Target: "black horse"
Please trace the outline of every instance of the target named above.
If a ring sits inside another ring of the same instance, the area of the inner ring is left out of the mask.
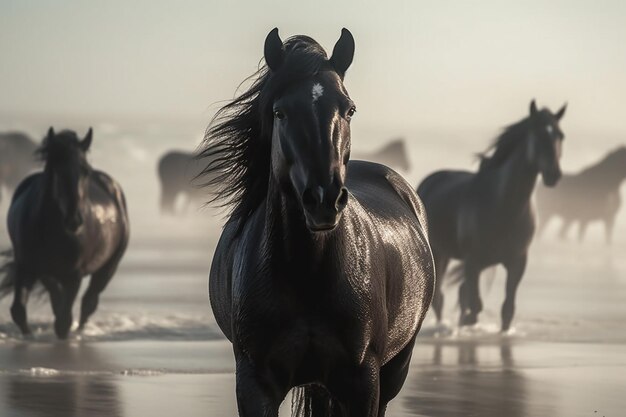
[[[7,133],[0,133],[0,202],[2,198],[2,186],[6,187],[11,193],[25,177],[32,171],[39,166],[38,162],[35,157],[36,143],[25,134],[17,132],[9,132]]]
[[[97,307],[99,295],[105,288],[114,274],[127,246],[129,235],[129,225],[125,199],[121,187],[105,173],[92,169],[85,156],[92,140],[92,129],[82,141],[72,131],[63,131],[56,135],[51,127],[38,152],[45,162],[44,171],[30,176],[21,183],[14,194],[8,214],[8,228],[13,248],[14,260],[7,268],[8,272],[0,287],[0,296],[14,291],[14,298],[11,310],[12,318],[25,336],[30,334],[26,313],[26,304],[31,290],[37,282],[41,282],[49,293],[55,318],[55,332],[59,338],[67,338],[72,322],[72,307],[83,277],[91,274],[91,280],[82,300],[79,329],[83,328],[87,320]]]
[[[202,154],[211,160],[205,171],[213,176],[208,185],[219,187],[217,198],[224,198],[232,204],[233,211],[225,227],[213,259],[209,283],[210,300],[218,324],[233,346],[236,363],[236,391],[240,416],[277,416],[279,405],[291,388],[298,387],[293,411],[315,416],[383,416],[388,402],[400,391],[406,377],[415,337],[430,304],[434,283],[434,269],[427,237],[425,212],[415,193],[403,178],[385,166],[361,161],[348,163],[350,152],[350,121],[356,109],[343,84],[344,75],[352,61],[355,46],[351,33],[344,28],[329,60],[319,44],[307,36],[294,36],[283,44],[274,28],[265,39],[265,66],[261,69],[253,86],[219,112],[217,122],[207,131],[208,144]]]
[[[197,159],[194,153],[182,151],[169,151],[160,158],[157,169],[161,188],[160,207],[163,214],[174,214],[176,210],[176,202],[179,197],[184,198],[184,206],[188,207],[195,202],[199,202],[206,198],[206,194],[202,192],[201,188],[193,184],[193,180],[201,173],[205,165],[200,163]]]
[[[514,314],[516,290],[525,270],[528,249],[534,233],[534,217],[531,206],[531,197],[539,172],[547,186],[555,186],[561,175],[560,163],[561,146],[564,136],[558,124],[565,112],[565,106],[554,115],[547,109],[537,110],[534,99],[530,106],[530,116],[506,128],[483,156],[478,173],[462,171],[439,171],[428,176],[418,187],[418,193],[424,202],[429,220],[429,232],[438,278],[433,303],[437,319],[441,320],[443,301],[441,285],[449,260],[453,258],[463,261],[459,299],[461,310],[460,325],[474,325],[482,308],[479,291],[478,280],[482,270],[492,265],[503,264],[507,271],[506,298],[502,307],[502,331],[508,330]]]
[[[543,230],[552,217],[557,216],[563,220],[559,234],[561,238],[565,238],[570,227],[574,222],[579,222],[579,241],[583,240],[588,223],[599,220],[604,222],[606,242],[610,244],[612,240],[615,219],[621,205],[621,199],[619,191],[620,186],[626,179],[626,146],[621,146],[609,154],[599,162],[575,174],[565,174],[557,187],[550,190],[540,186],[537,191],[537,204],[539,215],[539,233]]]

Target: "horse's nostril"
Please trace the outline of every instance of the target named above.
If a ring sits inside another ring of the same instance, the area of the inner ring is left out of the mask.
[[[343,210],[347,204],[348,200],[348,191],[346,187],[342,187],[340,191],[339,195],[336,201],[335,208],[339,211]]]
[[[314,188],[308,188],[303,192],[302,197],[302,202],[304,206],[308,209],[312,209],[317,207],[321,204],[323,196],[323,191],[321,187],[316,187]]]

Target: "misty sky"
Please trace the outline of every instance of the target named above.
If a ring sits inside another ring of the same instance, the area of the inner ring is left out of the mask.
[[[342,27],[350,28],[356,39],[356,56],[345,83],[359,110],[359,123],[366,125],[394,125],[409,128],[459,126],[501,126],[524,116],[531,98],[537,97],[539,104],[555,108],[568,100],[567,126],[591,131],[626,132],[626,1],[418,1],[396,2],[329,1],[302,2],[292,1],[103,1],[99,2],[0,0],[0,115],[66,115],[159,119],[209,119],[220,100],[231,99],[237,85],[255,70],[262,55],[263,40],[268,31],[277,25],[283,38],[296,34],[309,34],[331,51]]]

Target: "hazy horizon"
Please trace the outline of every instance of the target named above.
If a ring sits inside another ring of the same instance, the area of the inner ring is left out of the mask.
[[[330,52],[343,26],[349,28],[356,38],[356,58],[346,77],[346,85],[359,110],[354,127],[387,126],[391,136],[418,129],[444,129],[448,127],[500,127],[525,116],[529,101],[535,97],[540,105],[555,109],[568,101],[568,113],[564,122],[566,131],[626,133],[620,112],[626,92],[626,57],[618,39],[626,39],[626,4],[618,1],[594,2],[542,2],[506,3],[491,1],[473,2],[400,2],[389,5],[322,1],[307,5],[273,1],[246,5],[226,3],[191,1],[173,6],[161,1],[85,3],[70,1],[26,3],[8,0],[0,4],[0,92],[0,116],[5,119],[25,117],[51,118],[50,123],[71,118],[159,120],[208,122],[220,103],[231,98],[240,82],[255,71],[262,56],[263,40],[270,29],[277,26],[283,39],[296,34],[307,34],[316,39]]]

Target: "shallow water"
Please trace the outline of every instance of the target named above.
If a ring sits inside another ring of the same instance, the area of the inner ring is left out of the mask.
[[[102,296],[99,308],[84,332],[65,342],[57,342],[52,332],[50,306],[46,299],[29,304],[29,317],[35,331],[33,340],[23,340],[9,317],[9,300],[0,301],[0,416],[169,416],[176,413],[187,416],[214,416],[235,415],[232,351],[215,324],[207,299],[207,276],[214,247],[220,232],[222,215],[211,210],[193,210],[183,218],[161,217],[156,208],[158,193],[154,161],[167,146],[171,131],[155,129],[126,132],[110,126],[94,139],[93,165],[107,169],[122,182],[128,195],[132,225],[131,244],[115,278]],[[514,330],[504,337],[498,333],[500,306],[504,296],[504,271],[486,272],[481,281],[485,309],[475,329],[457,329],[456,288],[446,288],[446,325],[436,326],[432,317],[428,316],[415,348],[410,375],[400,396],[390,405],[389,416],[622,416],[626,401],[622,393],[626,380],[626,229],[622,213],[613,247],[604,246],[599,228],[591,229],[588,243],[560,242],[549,236],[533,244],[528,268],[519,290]],[[451,144],[445,141],[439,146],[425,149],[436,157],[407,174],[414,183],[449,151]],[[176,141],[192,147],[199,137],[191,133]],[[413,162],[425,158],[416,143],[411,145]],[[0,227],[0,249],[8,246],[4,223]],[[378,144],[370,140],[364,148],[374,149]],[[2,217],[6,210],[6,201],[0,207]],[[126,152],[113,152],[121,145]]]

